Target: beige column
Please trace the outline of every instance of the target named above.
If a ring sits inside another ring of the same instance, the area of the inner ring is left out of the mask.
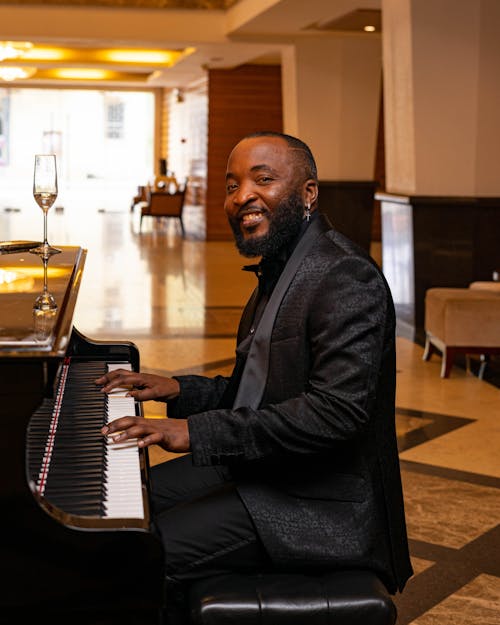
[[[309,144],[317,160],[320,178],[332,180],[373,180],[379,106],[381,67],[381,43],[379,34],[367,34],[360,35],[335,35],[300,39],[283,51],[282,66],[284,131],[300,137]]]
[[[284,51],[282,61],[283,107],[284,131],[302,138],[311,148],[316,158],[320,183],[319,209],[326,213],[336,228],[370,252],[373,239],[379,236],[374,226],[378,221],[378,212],[374,221],[375,162],[380,100],[381,62],[381,43],[379,34],[332,34],[319,37],[298,39]]]
[[[473,281],[490,280],[499,263],[500,201],[500,78],[500,2],[496,0],[382,0],[385,151],[387,194],[381,194],[382,234],[382,261],[384,272],[392,290],[401,331],[422,342],[425,335],[425,298],[427,290],[433,287],[466,287]]]
[[[386,176],[387,190],[394,193],[424,196],[460,196],[479,197],[500,195],[499,157],[500,131],[500,2],[495,0],[382,0],[383,34],[383,73],[384,77]]]

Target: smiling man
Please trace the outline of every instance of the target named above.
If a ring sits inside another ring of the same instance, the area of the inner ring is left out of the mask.
[[[129,394],[137,399],[167,401],[168,420],[123,417],[103,429],[103,434],[120,441],[137,436],[140,446],[158,444],[170,451],[190,453],[152,468],[153,527],[164,543],[167,584],[179,584],[218,573],[279,570],[317,572],[358,567],[374,571],[392,593],[402,589],[412,570],[409,560],[395,429],[395,314],[389,289],[378,267],[366,254],[338,232],[318,210],[317,168],[310,150],[302,141],[287,135],[263,131],[246,137],[233,149],[227,165],[225,210],[241,254],[261,258],[259,264],[245,267],[255,271],[259,283],[244,310],[238,331],[235,366],[231,377],[182,376],[170,378],[118,370],[95,381],[107,392],[125,384],[135,387]],[[172,610],[169,623],[177,622]]]
[[[277,253],[299,233],[305,214],[309,220],[311,210],[315,210],[318,193],[316,168],[314,160],[307,147],[294,137],[287,137],[289,147],[288,164],[280,168],[280,149],[284,140],[275,136],[268,136],[268,142],[263,144],[261,136],[250,136],[235,147],[229,158],[226,179],[226,193],[225,210],[234,234],[237,247],[244,256],[273,256]],[[273,153],[271,161],[269,151]]]

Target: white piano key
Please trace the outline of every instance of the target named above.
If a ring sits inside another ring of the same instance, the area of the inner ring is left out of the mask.
[[[107,464],[106,475],[107,496],[104,502],[106,512],[105,516],[111,518],[144,518],[142,484],[140,467],[139,451],[136,438],[121,442],[115,442],[109,437],[106,449]],[[123,416],[135,416],[135,399],[126,396],[129,388],[120,388],[107,395],[107,423]],[[127,363],[109,363],[108,371],[120,368],[131,370],[131,366]]]

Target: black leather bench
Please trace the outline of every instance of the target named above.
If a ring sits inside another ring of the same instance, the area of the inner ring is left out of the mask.
[[[396,621],[396,607],[382,582],[372,572],[352,570],[335,572],[318,576],[292,574],[236,575],[222,575],[199,581],[192,585],[189,596],[190,616],[192,625],[394,625]]]

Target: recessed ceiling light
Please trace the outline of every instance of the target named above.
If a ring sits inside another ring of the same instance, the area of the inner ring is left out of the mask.
[[[87,68],[58,68],[52,70],[52,73],[60,78],[78,80],[104,80],[112,73],[106,70]]]
[[[16,59],[21,57],[25,55],[33,46],[32,42],[12,41],[2,41],[0,44],[0,61],[11,59]]]
[[[366,32],[374,32],[376,31],[376,27],[372,25],[367,25],[362,29]]]
[[[0,79],[8,82],[13,81],[19,79],[26,79],[32,77],[36,72],[36,68],[32,67],[22,67],[6,66],[2,65],[0,68]]]

